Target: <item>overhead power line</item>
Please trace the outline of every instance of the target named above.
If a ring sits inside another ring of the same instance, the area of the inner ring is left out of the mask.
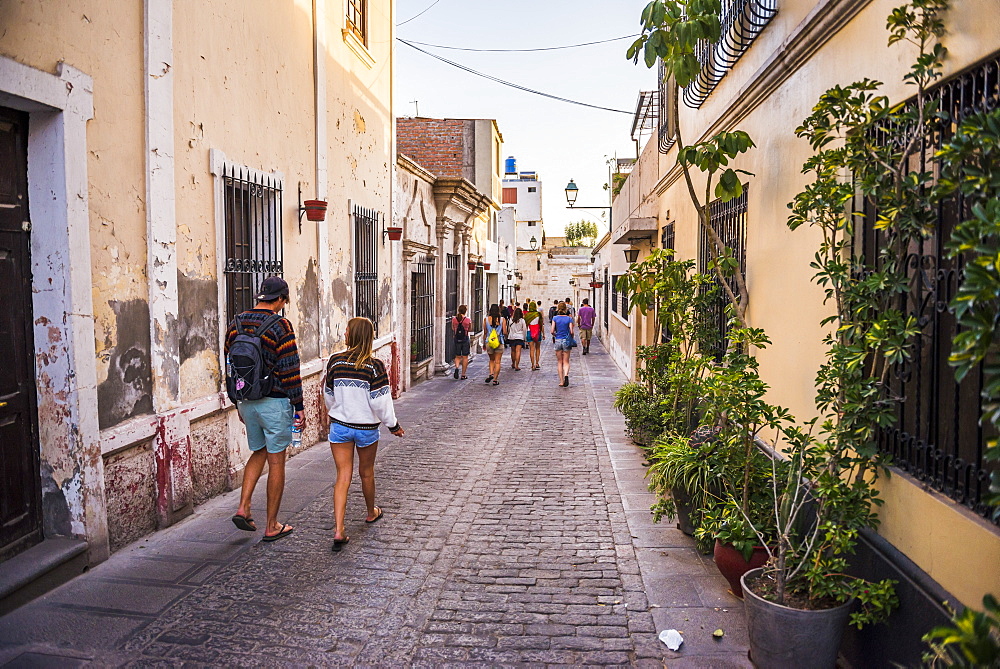
[[[434,2],[425,9],[419,13],[403,22],[396,24],[398,27],[410,22],[421,16],[432,8],[441,1],[439,0],[434,0]]]
[[[496,49],[472,48],[444,45],[426,43],[410,40],[412,44],[435,48],[473,52],[498,52],[505,53],[534,52],[558,50],[568,49],[601,44],[618,41],[626,39],[635,39],[639,35],[633,34],[609,39],[562,46],[516,49]]]
[[[590,104],[554,95],[533,89],[517,84],[483,73],[461,64],[425,50],[406,40],[397,37],[398,41],[418,51],[459,69],[509,87],[551,99],[585,107],[629,115],[633,112]]]

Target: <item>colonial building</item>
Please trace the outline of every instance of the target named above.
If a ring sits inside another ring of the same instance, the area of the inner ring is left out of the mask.
[[[577,308],[585,297],[593,303],[593,290],[590,286],[592,279],[592,261],[589,248],[585,247],[568,246],[565,237],[543,237],[543,242],[535,249],[528,248],[518,251],[520,272],[522,277],[518,294],[521,300],[536,300],[539,304],[539,310],[547,316],[549,307],[556,301],[561,301],[569,297]]]
[[[362,314],[376,321],[379,355],[392,364],[396,323],[391,292],[394,246],[382,233],[392,219],[394,144],[392,98],[394,9],[391,0],[364,0],[275,3],[211,0],[194,4],[159,0],[132,3],[69,0],[57,3],[0,3],[0,269],[3,309],[0,352],[8,362],[1,413],[0,560],[47,539],[63,538],[92,563],[148,532],[176,521],[205,499],[231,488],[249,455],[241,424],[224,393],[223,334],[232,315],[252,305],[255,288],[266,275],[281,274],[291,286],[290,318],[298,335],[308,420],[304,443],[317,442],[323,427],[319,381],[326,357],[341,345],[347,318]],[[303,217],[305,200],[326,213]]]
[[[635,346],[651,343],[654,329],[615,288],[615,278],[627,271],[626,248],[642,258],[652,247],[671,248],[705,268],[707,243],[676,161],[675,135],[666,110],[678,103],[681,134],[690,146],[724,130],[745,130],[758,145],[733,165],[752,174],[743,195],[728,203],[710,202],[717,229],[744,265],[749,291],[749,323],[766,331],[773,344],[758,353],[762,378],[770,385],[769,400],[786,407],[802,421],[814,416],[814,376],[824,356],[822,319],[831,313],[809,266],[819,242],[817,231],[787,229],[788,204],[807,182],[799,168],[811,153],[808,143],[793,134],[825,89],[867,77],[885,82],[882,91],[893,104],[905,102],[915,91],[902,80],[916,53],[907,45],[887,46],[886,18],[899,3],[889,0],[846,2],[723,0],[723,37],[703,50],[704,74],[687,89],[677,90],[662,82],[653,99],[641,95],[634,127],[643,127],[652,112],[655,130],[613,204],[614,230],[595,248],[595,271],[603,282],[598,301],[606,307],[598,319],[601,338],[624,373],[635,378]],[[887,666],[902,656],[880,655],[890,648],[919,658],[921,633],[948,617],[942,600],[977,606],[985,593],[1000,593],[1000,532],[984,499],[991,465],[982,459],[985,431],[978,429],[977,387],[957,387],[946,353],[954,331],[933,313],[949,301],[946,274],[927,270],[939,268],[941,241],[935,237],[925,244],[925,257],[910,264],[923,299],[915,315],[923,328],[923,354],[897,379],[905,399],[894,428],[887,431],[880,447],[893,456],[892,476],[881,479],[880,532],[865,536],[859,560],[870,573],[897,578],[903,603],[891,628],[895,637],[889,640],[886,626],[873,626],[848,640],[852,656],[867,666]],[[996,4],[987,0],[955,1],[945,16],[947,55],[944,78],[933,93],[959,117],[974,108],[995,108],[1000,91],[997,74],[1000,43],[994,24],[981,18],[996,15]],[[863,235],[871,235],[874,216],[860,224]],[[721,305],[716,315],[720,329],[726,327]],[[980,383],[971,374],[966,384]]]

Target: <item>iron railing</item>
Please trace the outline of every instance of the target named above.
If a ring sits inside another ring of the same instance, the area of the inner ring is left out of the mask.
[[[263,279],[269,276],[283,274],[282,205],[282,186],[275,177],[258,173],[244,167],[225,165],[223,169],[223,186],[225,238],[226,255],[224,265],[226,288],[226,313],[228,322],[241,312],[256,305],[255,294]]]
[[[701,40],[695,50],[695,54],[701,64],[701,70],[695,80],[684,89],[683,98],[686,105],[693,108],[699,108],[726,74],[735,64],[777,12],[777,0],[723,0],[721,17],[721,36],[719,42],[712,42]]]
[[[676,141],[676,130],[674,126],[674,112],[677,102],[678,89],[674,76],[667,77],[662,59],[659,61],[658,76],[658,149],[660,153],[667,154]]]
[[[459,274],[461,262],[461,256],[456,254],[447,254],[446,259],[445,292],[446,290],[444,332],[446,333],[445,360],[453,360],[455,349],[454,338],[451,334],[451,319],[456,315],[459,304]]]
[[[411,312],[410,316],[411,342],[411,361],[420,362],[433,356],[434,265],[433,261],[426,260],[422,262],[415,263],[415,271],[411,272]]]
[[[984,503],[991,473],[1000,465],[983,460],[984,444],[997,435],[989,421],[981,421],[983,376],[982,369],[970,372],[960,384],[947,360],[958,328],[950,304],[963,277],[963,262],[949,257],[944,248],[958,222],[970,216],[969,207],[960,195],[937,205],[937,221],[930,236],[910,245],[906,262],[911,291],[901,299],[901,309],[915,317],[922,333],[913,341],[912,359],[893,368],[890,381],[893,394],[903,399],[896,408],[896,425],[882,430],[877,441],[879,450],[890,457],[893,464],[922,482],[989,519],[993,509]],[[910,170],[934,172],[933,155],[951,136],[958,125],[970,114],[1000,108],[1000,57],[996,56],[937,85],[929,93],[937,102],[940,118],[924,137],[910,165]],[[871,201],[859,197],[853,209],[864,215],[853,239],[855,257],[865,263],[858,271],[878,265],[880,252],[887,242],[884,232],[876,228],[877,210]],[[876,133],[879,141],[899,144],[904,133],[891,127]]]
[[[743,194],[727,202],[716,200],[710,204],[711,225],[738,262],[740,270],[745,277],[746,269],[746,224],[749,186],[744,186]],[[710,309],[707,322],[715,324],[718,337],[712,347],[712,351],[717,360],[721,359],[727,347],[729,321],[726,311],[728,300],[718,279],[714,278],[713,284],[718,290]],[[717,252],[707,232],[699,226],[699,271],[714,277],[715,273],[708,268],[710,260],[716,257]],[[735,277],[730,277],[727,282],[735,294],[739,294]],[[706,286],[703,290],[712,290],[711,286]]]
[[[372,322],[377,335],[379,330],[378,297],[378,243],[381,232],[382,215],[377,210],[354,206],[355,250],[355,316],[368,318]]]

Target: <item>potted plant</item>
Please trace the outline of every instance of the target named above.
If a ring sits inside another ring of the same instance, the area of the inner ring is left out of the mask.
[[[302,205],[302,208],[305,212],[307,220],[316,222],[320,221],[324,221],[328,204],[326,201],[320,200],[305,200]]]
[[[477,261],[470,259],[468,262],[468,269],[471,271],[477,270],[476,269],[478,265]]]
[[[483,263],[484,270],[489,270],[491,266],[491,263],[486,262],[488,263]]]
[[[604,284],[600,281],[593,281],[589,284],[591,288],[598,289],[602,288]]]
[[[403,232],[403,227],[388,227],[386,230],[388,237],[390,241],[397,241],[401,240]]]

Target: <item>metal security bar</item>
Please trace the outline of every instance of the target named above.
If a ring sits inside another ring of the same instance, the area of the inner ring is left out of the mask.
[[[451,319],[456,315],[459,304],[459,274],[461,262],[461,256],[456,254],[446,254],[445,283],[446,296],[445,303],[445,322],[444,327],[446,347],[445,358],[450,361],[454,358],[455,349],[454,338],[451,334]]]
[[[660,153],[667,154],[676,141],[676,129],[674,125],[674,112],[677,102],[678,89],[674,77],[667,77],[662,59],[659,60],[658,75],[658,149]]]
[[[661,248],[664,249],[675,250],[675,228],[674,223],[666,223],[661,232]]]
[[[411,273],[411,361],[420,362],[433,356],[434,263],[429,261],[415,263],[416,270]]]
[[[985,443],[998,435],[988,420],[981,425],[983,370],[970,372],[961,383],[956,382],[953,368],[948,363],[952,340],[957,332],[957,323],[949,305],[963,276],[963,262],[949,257],[944,247],[957,223],[971,216],[967,204],[961,196],[939,203],[932,235],[911,245],[907,262],[911,291],[901,309],[915,317],[922,333],[914,340],[913,359],[893,369],[889,379],[894,395],[904,398],[897,408],[896,425],[881,431],[877,442],[879,450],[890,456],[894,465],[984,517],[991,518],[993,509],[984,503],[990,476],[1000,465],[983,460]],[[950,139],[954,129],[970,114],[1000,108],[1000,56],[996,56],[936,86],[930,92],[937,100],[941,117],[915,153],[910,169],[916,171],[935,171],[931,156]],[[869,267],[879,264],[879,251],[887,244],[884,232],[875,227],[878,213],[872,202],[859,197],[854,210],[864,215],[853,239],[855,256]],[[902,134],[889,127],[878,135],[882,142],[899,142]]]
[[[699,108],[726,74],[735,64],[777,12],[777,0],[723,0],[721,16],[721,37],[718,42],[700,41],[695,50],[695,54],[702,66],[698,77],[684,89],[683,98],[686,105],[693,108]]]
[[[226,294],[226,317],[230,322],[237,314],[256,305],[255,294],[263,279],[269,276],[283,274],[282,207],[282,186],[274,176],[264,175],[246,168],[226,164],[223,168],[223,187],[225,238],[225,258],[224,267]]]
[[[478,332],[482,326],[484,319],[484,268],[480,265],[473,274],[472,278],[473,294],[473,304],[474,314],[472,327],[473,331]]]
[[[709,205],[713,228],[738,261],[741,272],[746,273],[746,225],[748,194],[749,187],[745,185],[742,195],[727,202],[716,200]],[[729,326],[726,311],[728,300],[717,278],[712,282],[719,288],[707,321],[715,324],[719,335],[713,348],[716,359],[720,361],[726,349]],[[716,250],[709,236],[703,229],[699,228],[699,271],[714,276],[714,271],[709,271],[708,267],[710,260],[716,256]],[[735,277],[730,277],[728,281],[733,292],[739,295]]]
[[[347,0],[347,29],[352,33],[367,47],[367,0]]]
[[[353,212],[355,235],[355,316],[367,318],[372,321],[377,336],[379,330],[377,296],[378,286],[378,242],[383,222],[382,215],[375,210],[354,206]]]

